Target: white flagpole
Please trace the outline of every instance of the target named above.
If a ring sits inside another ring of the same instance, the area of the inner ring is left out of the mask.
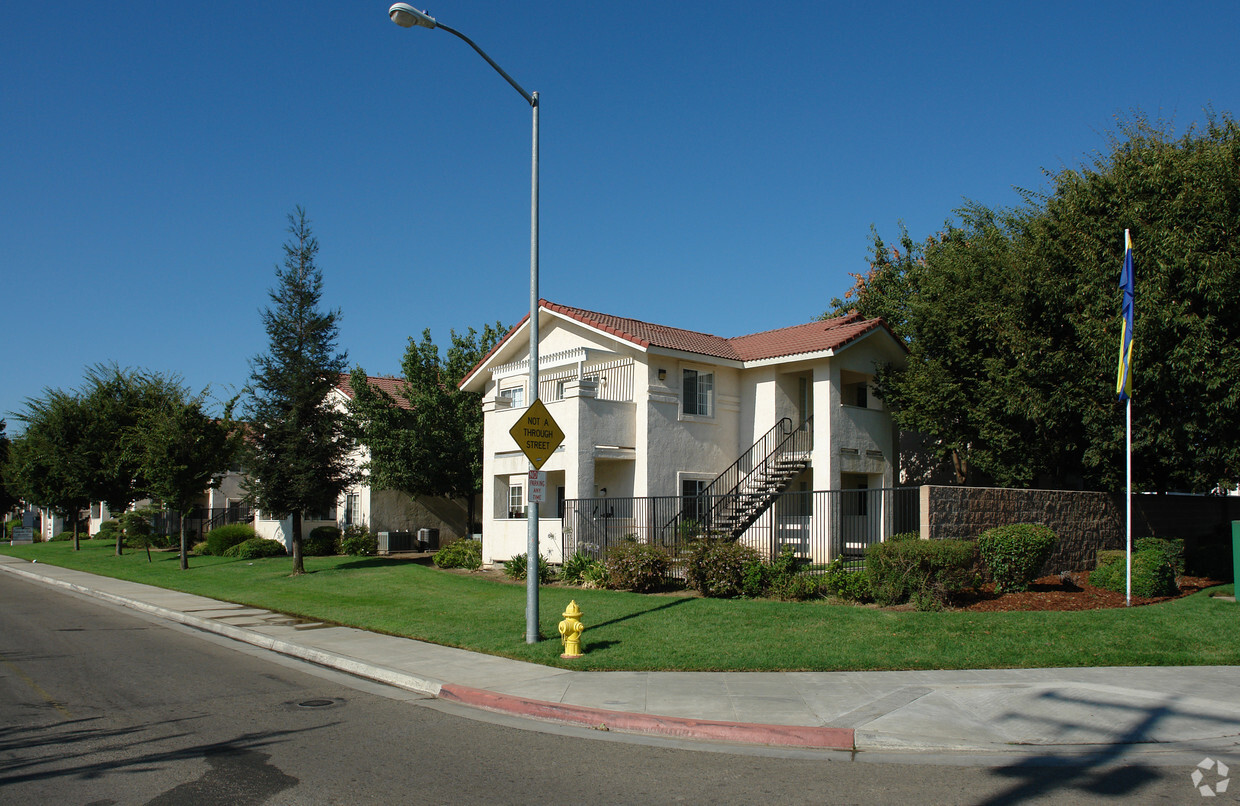
[[[1132,413],[1132,400],[1129,394],[1126,403],[1126,482],[1127,486],[1126,497],[1126,607],[1131,606],[1131,598],[1132,586],[1131,582],[1132,560]],[[1131,247],[1130,230],[1125,228],[1125,261]],[[1126,375],[1132,371],[1130,353],[1127,359]],[[1135,309],[1133,315],[1133,327],[1135,331]],[[1131,340],[1133,334],[1128,334]]]
[[[1126,418],[1127,422],[1126,433],[1126,465],[1127,473],[1126,516],[1126,606],[1130,606],[1132,588],[1131,581],[1132,559],[1132,455],[1131,446],[1132,424],[1132,401],[1130,396],[1126,406]]]

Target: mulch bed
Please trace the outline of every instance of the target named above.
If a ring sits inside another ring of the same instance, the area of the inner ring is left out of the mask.
[[[994,593],[993,584],[988,582],[979,592],[968,592],[957,597],[953,602],[953,607],[960,610],[983,612],[1018,611],[1074,611],[1125,607],[1125,594],[1095,587],[1089,584],[1088,573],[1075,573],[1062,580],[1059,576],[1044,577],[1035,581],[1028,591],[998,595]],[[1179,577],[1180,593],[1177,597],[1132,598],[1132,606],[1152,604],[1186,596],[1207,588],[1227,583],[1204,577]]]

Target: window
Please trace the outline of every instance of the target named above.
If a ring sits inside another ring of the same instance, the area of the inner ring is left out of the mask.
[[[708,485],[709,481],[698,479],[682,479],[681,484],[682,510],[682,520],[700,523],[704,519],[709,505],[701,496]]]
[[[510,478],[508,490],[508,518],[522,518],[526,516],[526,511],[523,481],[522,476],[514,476]]]
[[[713,374],[685,368],[682,373],[683,382],[682,389],[682,410],[685,415],[689,415],[709,417],[713,415]]]
[[[360,524],[360,495],[355,493],[346,494],[345,509],[343,520],[344,526]]]
[[[513,408],[518,408],[523,406],[524,394],[524,390],[523,386],[518,386],[500,390],[499,397],[509,399]]]
[[[306,510],[303,514],[303,521],[334,521],[337,517],[337,509],[334,505],[324,510]]]

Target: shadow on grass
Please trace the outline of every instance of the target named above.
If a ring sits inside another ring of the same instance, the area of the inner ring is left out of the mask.
[[[689,602],[694,600],[687,598],[678,598],[649,608],[597,624],[589,625],[591,629],[595,629],[620,623],[628,620],[645,616],[673,607]]]

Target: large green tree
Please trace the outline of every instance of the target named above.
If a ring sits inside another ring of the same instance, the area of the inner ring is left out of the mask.
[[[71,521],[75,551],[80,548],[78,529],[80,511],[90,504],[90,487],[95,477],[81,449],[89,427],[90,418],[80,395],[57,389],[46,389],[41,397],[27,400],[16,418],[25,425],[24,433],[12,442],[4,468],[5,485],[13,494],[31,504],[49,509]]]
[[[7,477],[7,467],[9,462],[11,442],[7,434],[7,421],[0,418],[0,513],[3,513],[3,519],[7,519],[11,511],[19,504],[20,500],[10,487]]]
[[[1139,119],[1121,124],[1105,148],[1082,166],[1048,173],[1050,188],[1045,195],[1028,194],[1021,210],[996,211],[974,204],[958,212],[960,220],[921,244],[903,236],[899,248],[876,239],[871,269],[836,306],[887,317],[911,348],[907,367],[880,372],[879,389],[902,427],[922,432],[937,455],[953,461],[960,482],[986,477],[1004,485],[1118,488],[1124,477],[1124,411],[1114,395],[1120,298],[1117,288],[1125,228],[1132,230],[1136,260],[1136,305],[1133,413],[1133,461],[1137,487],[1144,490],[1205,492],[1240,481],[1240,390],[1232,379],[1240,358],[1240,128],[1230,116],[1209,115],[1205,124],[1176,137],[1167,126]]]
[[[187,515],[204,491],[217,483],[240,449],[240,434],[232,418],[233,401],[226,403],[222,418],[209,414],[205,392],[193,398],[174,398],[143,412],[135,425],[126,435],[126,445],[131,456],[136,460],[146,494],[155,501],[180,515],[179,545],[181,570],[188,569]]]
[[[147,494],[146,483],[138,458],[128,446],[127,436],[148,411],[162,408],[185,398],[186,389],[178,377],[145,370],[123,369],[114,364],[101,364],[87,368],[86,382],[80,394],[86,417],[86,423],[82,439],[77,449],[77,457],[87,467],[88,481],[87,490],[91,501],[104,501],[111,512],[118,515]],[[115,549],[117,555],[122,553],[123,539],[119,532]]]
[[[484,326],[480,334],[472,327],[463,335],[453,330],[450,335],[451,343],[443,355],[433,342],[429,329],[424,331],[420,342],[410,337],[402,366],[404,379],[399,400],[368,383],[363,369],[354,369],[350,381],[354,394],[349,406],[359,439],[370,451],[369,471],[373,487],[400,490],[415,496],[424,495],[467,499],[470,529],[475,519],[474,500],[482,485],[482,422],[481,395],[457,388],[466,373],[488,353],[506,332],[499,322]]]
[[[277,287],[269,292],[271,304],[261,315],[269,340],[269,350],[251,360],[252,377],[245,394],[250,433],[247,467],[249,474],[248,491],[253,502],[266,513],[293,521],[290,536],[295,574],[303,574],[302,543],[302,516],[306,511],[327,511],[357,476],[347,456],[353,445],[347,432],[347,414],[329,403],[329,393],[346,369],[347,353],[336,348],[340,310],[319,310],[324,281],[315,261],[319,247],[304,210],[299,206],[289,217],[289,240],[284,244],[284,268],[276,267]]]

